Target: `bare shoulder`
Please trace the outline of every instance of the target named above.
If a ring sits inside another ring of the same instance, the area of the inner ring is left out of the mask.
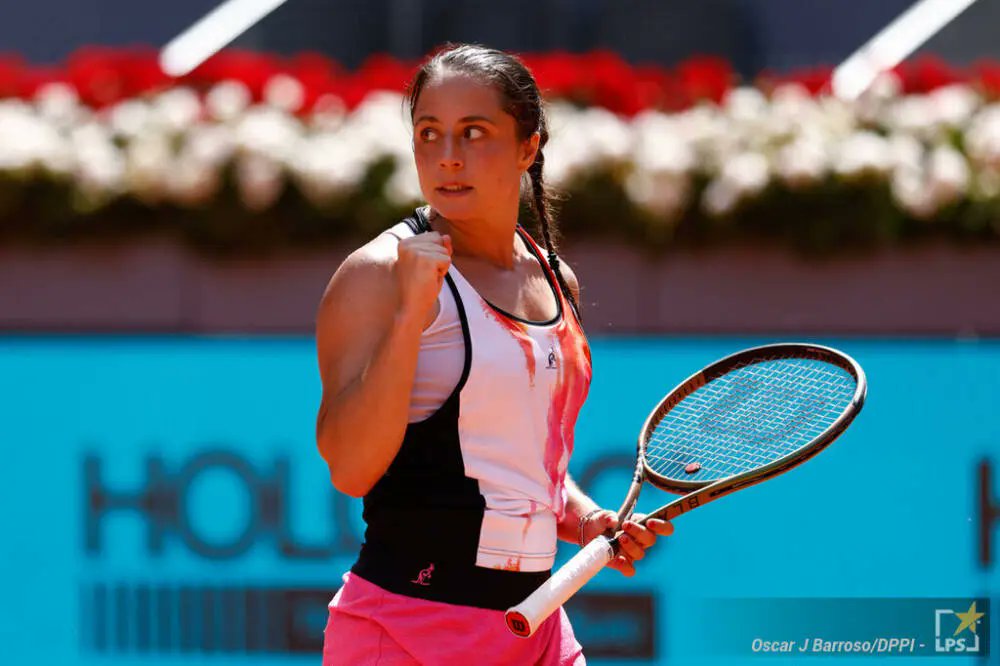
[[[575,301],[579,304],[580,298],[580,287],[578,279],[572,267],[560,256],[559,259],[559,263],[560,271]]]
[[[362,336],[367,337],[378,336],[391,319],[398,298],[396,282],[393,269],[397,258],[396,238],[387,234],[382,234],[351,253],[338,267],[329,281],[320,300],[316,316],[316,339],[321,353],[328,349],[353,344]]]
[[[382,234],[350,254],[339,266],[327,285],[319,304],[316,316],[316,344],[321,376],[325,390],[338,391],[363,369],[378,342],[390,326],[398,297],[393,268],[397,258],[396,239],[388,234]]]
[[[392,277],[393,267],[397,259],[396,240],[393,236],[383,233],[351,253],[340,265],[329,280],[320,302],[320,311],[335,308],[341,300],[351,300],[368,293],[369,299],[377,303],[385,300],[396,287]]]

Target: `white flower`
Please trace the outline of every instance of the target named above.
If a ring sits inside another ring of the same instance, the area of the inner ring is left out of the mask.
[[[946,145],[941,145],[931,150],[928,167],[928,187],[930,195],[939,206],[949,204],[964,198],[969,188],[971,176],[965,157],[953,147]]]
[[[224,80],[213,86],[206,95],[205,100],[206,109],[212,118],[222,121],[230,121],[235,119],[248,108],[252,100],[252,96],[248,87],[240,81],[234,80]]]
[[[126,162],[121,152],[114,144],[112,138],[105,128],[95,123],[88,123],[74,130],[70,138],[76,154],[74,170],[75,179],[79,190],[87,196],[97,200],[105,200],[121,194],[125,188],[125,181]]]
[[[236,139],[232,130],[227,125],[208,125],[200,124],[194,126],[185,136],[185,140],[180,152],[182,158],[191,160],[208,165],[214,168],[218,168],[231,159],[236,149]]]
[[[778,177],[784,184],[793,189],[799,189],[815,185],[824,179],[827,173],[829,164],[826,148],[821,142],[810,138],[800,137],[779,149],[774,160],[775,171]]]
[[[703,104],[673,116],[677,129],[677,133],[684,138],[696,155],[694,169],[706,173],[717,173],[730,158],[745,148],[741,133],[737,131],[735,124],[715,106]]]
[[[893,196],[903,209],[918,219],[929,220],[944,207],[964,198],[969,189],[972,178],[964,156],[951,146],[940,145],[931,150],[925,165],[915,164],[905,164],[896,169],[892,177],[891,186]]]
[[[23,172],[42,168],[52,173],[65,173],[71,168],[72,160],[71,149],[57,129],[49,122],[32,111],[31,107],[19,101],[6,100],[0,102],[0,171]]]
[[[632,160],[640,170],[668,173],[680,175],[689,173],[694,167],[696,157],[694,151],[678,130],[677,124],[667,115],[657,112],[647,112],[637,115],[632,124]]]
[[[713,216],[720,217],[729,214],[734,211],[740,200],[739,193],[733,184],[721,178],[717,178],[709,183],[702,195],[702,207],[705,212]]]
[[[414,203],[422,199],[422,192],[417,171],[412,159],[402,164],[397,164],[397,168],[385,186],[385,193],[388,199],[394,204],[400,206]]]
[[[744,86],[729,90],[723,100],[723,108],[733,120],[739,123],[748,123],[756,121],[766,115],[768,111],[768,100],[760,90],[754,87]]]
[[[724,166],[722,172],[722,177],[733,182],[743,195],[754,195],[764,189],[768,183],[769,175],[768,163],[765,157],[758,153],[749,152],[739,155]]]
[[[361,150],[369,153],[369,163],[389,155],[398,161],[412,159],[412,134],[403,110],[403,96],[397,93],[382,91],[376,91],[369,94],[347,119],[339,129],[339,133],[349,137],[349,141],[359,144]]]
[[[654,215],[672,221],[676,220],[686,210],[692,194],[691,180],[686,174],[668,171],[653,172],[639,169],[632,172],[626,177],[624,185],[627,193],[634,202]]]
[[[890,163],[893,169],[921,169],[925,153],[924,144],[919,141],[911,135],[898,133],[890,136],[887,143]]]
[[[299,186],[307,197],[318,205],[323,205],[333,198],[343,196],[358,186],[371,164],[372,156],[365,141],[357,136],[346,132],[327,132],[315,134],[309,141],[304,142],[290,164]],[[412,156],[408,162],[412,164]]]
[[[854,133],[838,146],[838,153],[834,159],[834,172],[843,177],[853,179],[869,174],[886,176],[893,167],[887,141],[879,135],[872,132],[862,131]]]
[[[780,112],[796,115],[815,106],[812,95],[806,87],[798,83],[782,83],[773,90],[771,96],[771,108]]]
[[[327,93],[319,97],[313,106],[309,120],[311,127],[319,131],[333,131],[339,129],[347,117],[347,108],[345,103],[339,96]]]
[[[885,110],[902,92],[902,82],[899,76],[893,71],[882,71],[875,78],[872,83],[854,102],[855,111],[862,122],[868,124],[877,124]]]
[[[964,127],[982,103],[980,96],[969,86],[965,84],[953,84],[933,90],[928,96],[930,104],[938,123],[955,128]]]
[[[888,107],[883,115],[884,124],[893,131],[912,134],[916,137],[927,142],[937,142],[945,139],[951,121],[956,121],[967,111],[958,94],[948,93],[939,100],[930,95],[908,95]]]
[[[126,147],[126,183],[132,194],[145,203],[153,205],[159,203],[168,190],[167,178],[172,168],[172,153],[169,141],[165,135],[151,132],[142,135]]]
[[[981,167],[987,167],[1000,168],[1000,103],[993,103],[979,111],[971,121],[965,136],[965,146],[968,154],[973,162]]]
[[[166,174],[166,187],[171,199],[177,203],[189,207],[198,207],[209,203],[218,193],[221,183],[220,173],[217,165],[210,162],[197,159],[194,155],[189,154],[180,156],[175,162],[173,166]]]
[[[68,84],[55,82],[46,84],[35,93],[35,105],[41,115],[58,127],[67,128],[80,121],[88,112],[79,104],[79,97],[75,88]]]
[[[723,165],[720,175],[710,183],[703,194],[702,205],[707,212],[714,215],[730,214],[737,204],[761,192],[769,183],[769,168],[766,157],[756,152],[747,152],[736,156]]]
[[[198,120],[201,115],[201,102],[197,94],[188,87],[178,86],[163,92],[154,99],[152,105],[155,121],[171,132],[180,132]]]
[[[284,190],[284,179],[280,163],[262,154],[256,153],[251,153],[238,156],[235,172],[237,187],[241,201],[246,208],[254,212],[261,212],[269,208],[277,202]]]
[[[265,85],[263,93],[264,101],[271,106],[290,113],[297,112],[303,105],[305,98],[305,89],[301,82],[288,74],[277,74],[269,79]]]
[[[303,129],[295,117],[270,107],[258,106],[247,111],[234,128],[235,143],[242,151],[266,157],[277,162],[286,163],[292,160],[302,141]]]
[[[550,109],[550,140],[545,149],[545,173],[548,180],[558,187],[597,168],[605,168],[624,163],[632,147],[632,128],[617,115],[604,109],[592,108],[580,111],[571,111],[552,105]]]
[[[133,139],[152,127],[154,113],[149,104],[140,100],[132,99],[123,101],[113,106],[108,114],[108,123],[115,134],[127,139]]]

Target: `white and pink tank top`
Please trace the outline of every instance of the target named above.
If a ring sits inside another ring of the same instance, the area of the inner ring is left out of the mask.
[[[590,350],[580,324],[539,247],[520,226],[516,235],[536,258],[558,302],[558,313],[550,322],[528,322],[498,309],[482,298],[453,265],[439,295],[440,314],[422,336],[406,438],[389,470],[365,498],[366,542],[354,571],[391,591],[484,607],[507,603],[491,597],[469,599],[465,589],[475,582],[488,589],[493,583],[482,580],[484,571],[525,572],[526,590],[552,567],[556,550],[556,527],[566,508],[565,479],[572,450],[575,421],[588,393],[592,372]],[[417,215],[389,230],[400,239],[427,228],[426,212],[418,208]],[[387,570],[422,565],[411,577]],[[432,576],[417,577],[430,563],[435,563]],[[519,588],[510,577],[496,587]],[[399,527],[419,521],[424,530]],[[438,579],[441,593],[430,591]],[[442,568],[451,568],[457,575],[450,577]]]

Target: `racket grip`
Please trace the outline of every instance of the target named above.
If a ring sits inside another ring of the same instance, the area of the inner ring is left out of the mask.
[[[582,549],[521,603],[507,610],[505,614],[506,623],[510,631],[520,637],[526,638],[531,636],[544,621],[586,583],[596,575],[615,555],[615,550],[610,540],[603,536],[598,536]]]

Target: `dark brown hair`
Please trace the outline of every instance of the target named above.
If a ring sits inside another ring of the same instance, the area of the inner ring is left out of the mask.
[[[558,232],[553,217],[552,197],[546,190],[543,178],[544,158],[543,149],[549,138],[548,129],[540,92],[534,77],[522,61],[515,56],[502,51],[475,44],[447,44],[422,65],[407,88],[410,116],[412,121],[418,99],[426,82],[433,76],[449,71],[468,75],[493,86],[500,94],[504,111],[514,118],[519,141],[526,141],[536,130],[541,136],[535,160],[528,170],[532,189],[532,204],[548,254],[548,260],[564,293],[579,317],[578,305],[562,274],[555,244]]]

